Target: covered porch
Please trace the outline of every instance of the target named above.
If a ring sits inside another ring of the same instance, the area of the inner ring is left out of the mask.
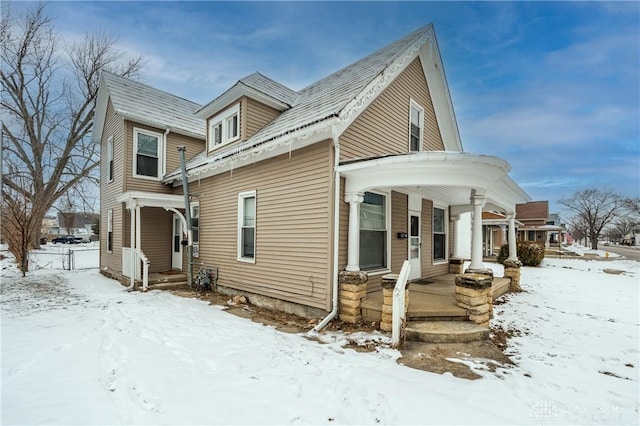
[[[455,280],[455,274],[445,274],[431,278],[415,280],[409,282],[410,297],[406,315],[407,321],[466,321],[469,317],[469,311],[459,306],[456,301]],[[380,322],[382,318],[383,300],[383,291],[368,294],[362,303],[362,320],[370,322]],[[494,299],[508,292],[511,280],[503,277],[494,277],[492,287]]]
[[[409,292],[408,319],[425,320],[429,318],[456,319],[470,319],[487,327],[490,313],[482,306],[483,312],[466,305],[461,300],[476,300],[475,296],[457,296],[457,277],[463,273],[478,276],[477,282],[481,284],[480,294],[496,297],[509,290],[510,278],[493,278],[493,272],[483,264],[483,211],[497,211],[503,214],[508,225],[509,261],[517,266],[515,223],[515,205],[529,200],[529,196],[507,175],[511,168],[504,160],[494,157],[457,152],[418,152],[409,154],[355,161],[340,165],[338,170],[345,179],[345,201],[349,206],[347,259],[346,266],[340,276],[341,293],[340,304],[341,319],[354,322],[364,319],[385,323],[385,308],[380,301],[386,298],[378,289],[377,283],[386,276],[397,274],[403,261],[408,260],[411,268]],[[366,195],[374,192],[386,194],[393,206],[386,209],[394,225],[386,228],[388,240],[386,248],[389,261],[386,268],[373,269],[363,266],[369,264],[368,241],[363,245],[360,240],[364,229],[382,229],[381,220],[376,224],[369,217],[373,211],[371,206],[367,206]],[[468,212],[471,217],[470,236],[466,237],[459,218]],[[464,245],[470,246],[470,263],[464,268],[461,252]],[[360,305],[352,300],[358,296],[348,292],[357,289],[362,296]],[[406,206],[398,201],[402,198],[395,193],[407,197]]]
[[[116,201],[123,203],[130,216],[124,220],[129,224],[128,232],[129,246],[122,247],[122,274],[130,280],[130,289],[136,288],[137,281],[145,291],[150,284],[155,285],[167,281],[161,278],[182,271],[184,260],[183,245],[192,243],[188,235],[187,220],[184,213],[185,203],[184,196],[171,194],[132,191],[121,194]],[[174,276],[170,281],[175,281]]]

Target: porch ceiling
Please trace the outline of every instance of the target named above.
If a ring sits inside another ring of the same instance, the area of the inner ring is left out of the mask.
[[[497,208],[513,213],[516,204],[529,201],[530,197],[507,175],[511,168],[507,162],[497,157],[472,154],[461,152],[436,152],[430,151],[365,160],[341,165],[337,169],[346,179],[345,192],[362,192],[375,188],[402,188],[418,192],[431,199],[438,200],[454,205],[468,205],[472,189],[486,197],[487,208]]]
[[[157,193],[133,191],[131,192],[126,192],[120,195],[117,199],[117,201],[126,203],[126,208],[130,209],[133,203],[134,204],[141,207],[153,207],[182,209],[185,207],[184,196],[180,195]]]

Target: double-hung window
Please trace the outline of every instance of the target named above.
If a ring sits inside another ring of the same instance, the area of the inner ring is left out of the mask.
[[[113,250],[113,209],[109,209],[107,212],[107,247],[106,245],[107,252],[112,252]]]
[[[157,179],[161,179],[164,172],[164,137],[162,134],[136,128],[134,128],[134,145],[133,168],[133,177]]]
[[[440,208],[434,207],[433,210],[433,261],[446,260],[446,219],[445,210]]]
[[[409,151],[412,152],[421,151],[423,144],[423,123],[424,111],[422,107],[411,99],[410,104],[410,110],[409,143]]]
[[[363,270],[380,269],[387,269],[387,228],[386,197],[385,195],[369,192],[365,192],[363,201],[360,206],[360,267]]]
[[[113,137],[114,136],[110,135],[107,140],[106,152],[107,162],[107,181],[109,182],[113,181],[114,177],[114,150]]]
[[[240,124],[239,115],[240,111],[239,104],[237,104],[215,116],[209,120],[209,152],[221,145],[232,142],[239,139],[240,133]]]
[[[256,190],[239,193],[238,198],[238,260],[250,262],[255,262],[256,248]]]

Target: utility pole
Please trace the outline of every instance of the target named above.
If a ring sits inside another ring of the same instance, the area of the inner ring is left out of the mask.
[[[185,204],[185,217],[187,224],[187,280],[189,287],[193,287],[193,253],[192,249],[193,239],[190,205],[190,198],[188,188],[188,182],[186,170],[186,162],[185,158],[186,146],[180,146],[176,148],[180,154],[181,166],[181,171]]]

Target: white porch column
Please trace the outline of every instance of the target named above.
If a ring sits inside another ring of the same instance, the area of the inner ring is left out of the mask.
[[[136,248],[140,249],[141,247],[141,207],[137,204],[135,209],[136,223]]]
[[[517,255],[516,237],[515,222],[515,213],[507,213],[506,218],[507,216],[508,222],[508,239],[509,255],[508,259],[513,261],[518,260]]]
[[[136,245],[136,214],[137,204],[133,198],[130,203],[130,246],[131,250],[130,254],[131,258],[130,263],[130,284],[129,288],[133,290],[135,283],[135,275],[136,255],[135,251]]]
[[[359,253],[360,231],[360,205],[364,199],[363,194],[359,193],[347,193],[345,196],[345,200],[349,205],[349,218],[348,241],[348,247],[346,271],[354,272],[360,270],[359,265]]]
[[[471,262],[468,269],[473,270],[485,270],[482,260],[482,209],[486,202],[485,196],[474,193],[471,198],[471,203],[473,208],[472,229]]]
[[[453,225],[453,230],[455,238],[453,239],[453,243],[452,258],[460,258],[460,252],[458,240],[460,235],[459,222],[460,217],[457,215],[451,215],[450,220]]]

